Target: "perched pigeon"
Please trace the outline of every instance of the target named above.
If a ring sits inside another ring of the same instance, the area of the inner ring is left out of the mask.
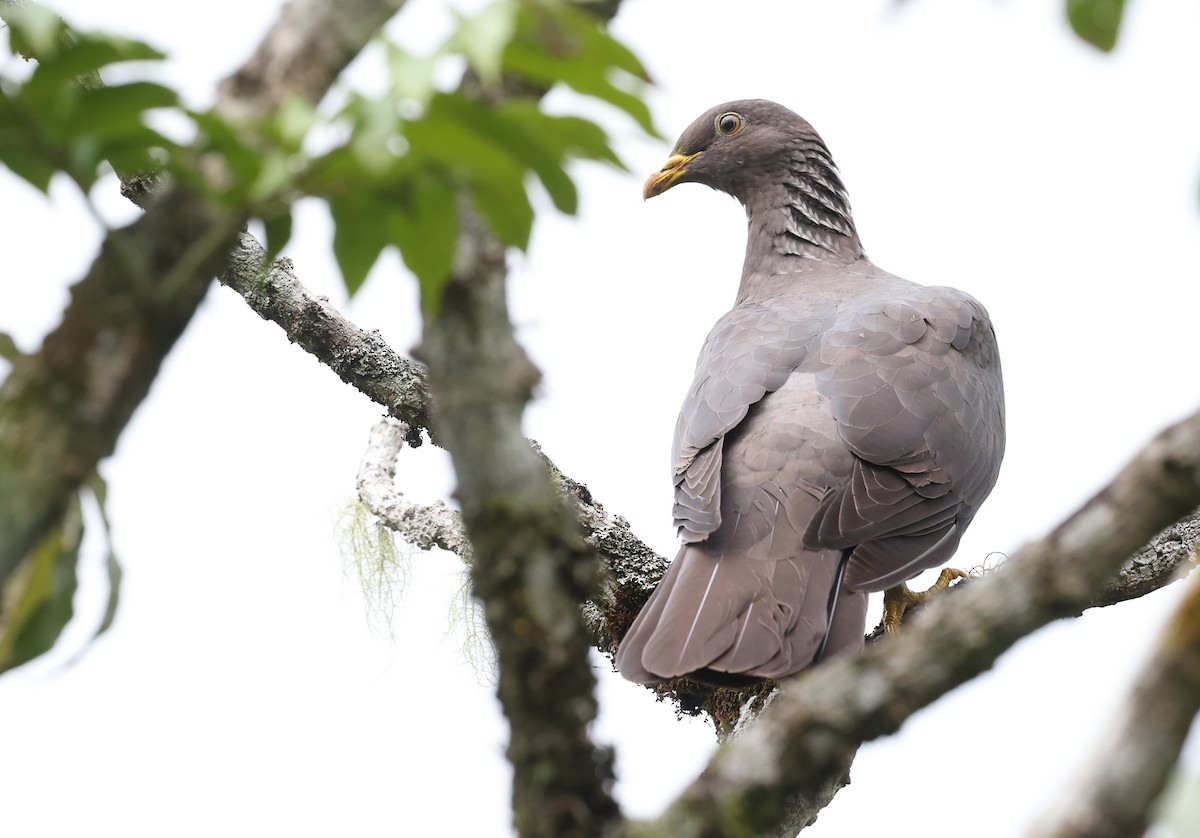
[[[663,168],[646,181],[644,197],[656,196],[680,183],[696,182],[730,194],[745,205],[749,239],[735,307],[718,321],[703,346],[677,425],[673,449],[675,493],[674,518],[684,545],[623,640],[615,662],[626,678],[644,684],[684,675],[718,684],[788,676],[833,653],[862,645],[867,593],[891,588],[948,559],[996,480],[1004,449],[1003,386],[995,336],[987,311],[973,297],[952,288],[920,286],[880,270],[866,258],[854,227],[846,191],[827,148],[808,122],[784,107],[762,99],[724,103],[701,116],[684,132]]]

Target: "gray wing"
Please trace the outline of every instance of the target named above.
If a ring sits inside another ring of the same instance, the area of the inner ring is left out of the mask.
[[[861,644],[866,596],[848,591],[840,595],[830,630],[830,593],[834,588],[842,551],[802,546],[800,536],[820,503],[828,472],[849,473],[851,456],[837,437],[827,402],[815,393],[811,375],[796,375],[795,370],[818,344],[823,324],[819,319],[797,320],[794,311],[775,303],[740,306],[719,321],[702,350],[693,383],[680,414],[675,437],[676,522],[686,543],[621,643],[616,663],[626,678],[645,683],[686,674],[712,681],[718,672],[779,679],[808,666],[829,633],[828,652]]]
[[[752,406],[783,385],[793,371],[803,361],[821,334],[823,323],[818,319],[800,319],[775,304],[742,305],[727,313],[712,329],[701,351],[693,381],[680,412],[673,441],[673,474],[675,486],[674,522],[685,542],[703,541],[721,525],[721,479],[724,437],[741,423]]]
[[[865,299],[839,315],[806,365],[815,371],[817,391],[829,399],[840,437],[856,458],[850,479],[827,494],[805,532],[805,544],[854,550],[845,583],[859,591],[888,588],[948,559],[971,518],[996,481],[1004,448],[1004,404],[1000,365],[993,328],[984,307],[971,297],[954,289],[911,286],[874,299]]]
[[[838,438],[828,405],[812,388],[812,376],[793,372],[778,389],[752,405],[741,422],[718,443],[723,452],[719,495],[721,526],[699,543],[685,543],[621,644],[616,663],[627,678],[644,682],[702,671],[701,678],[714,681],[713,671],[779,679],[810,665],[830,627],[830,594],[835,588],[841,550],[804,547],[801,537],[821,500],[820,481],[829,473],[849,474],[852,457]],[[833,632],[826,650],[831,653],[861,643],[866,596],[845,590],[834,613]]]

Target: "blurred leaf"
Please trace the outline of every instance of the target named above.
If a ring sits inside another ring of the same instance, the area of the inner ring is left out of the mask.
[[[82,78],[93,77],[103,69],[113,64],[145,60],[161,60],[164,56],[152,47],[140,42],[97,33],[80,35],[73,33],[62,40],[70,44],[55,51],[44,51],[37,54],[38,67],[27,84],[30,97],[35,100],[48,101],[65,85],[75,83]]]
[[[317,121],[317,113],[310,103],[298,95],[293,94],[288,96],[270,118],[268,125],[270,135],[289,151],[297,152],[302,148],[304,140]]]
[[[405,124],[405,134],[413,152],[438,161],[451,170],[459,172],[470,171],[501,172],[519,175],[522,168],[519,160],[501,138],[495,136],[496,121],[487,107],[460,94],[437,93],[433,98],[421,119]]]
[[[262,219],[264,226],[266,242],[266,254],[264,268],[269,269],[271,265],[290,240],[293,226],[293,216],[289,208],[279,214]]]
[[[394,240],[406,265],[416,276],[420,284],[422,301],[427,311],[436,311],[440,303],[441,291],[452,269],[458,232],[458,224],[453,186],[430,170],[417,170],[407,185],[408,200],[392,212],[391,218]]]
[[[0,332],[0,358],[9,362],[14,362],[23,355],[17,346],[11,335],[5,332]]]
[[[1106,52],[1114,48],[1121,23],[1125,4],[1124,0],[1067,0],[1066,9],[1069,22],[1076,33],[1080,38]]]
[[[556,144],[564,153],[576,157],[606,162],[624,171],[627,169],[609,143],[608,136],[600,126],[588,120],[573,116],[547,116],[547,133],[556,138]],[[527,103],[513,102],[508,110],[515,111],[523,107],[534,107]]]
[[[56,14],[39,4],[30,2],[17,6],[6,6],[4,13],[4,21],[10,29],[10,43],[13,51],[32,58],[51,53],[57,48],[58,39],[65,29],[65,24]]]
[[[259,169],[254,180],[242,191],[249,202],[259,202],[272,199],[281,194],[294,178],[290,155],[280,151],[266,151],[261,155]]]
[[[142,116],[148,110],[175,106],[179,100],[175,92],[161,85],[149,82],[133,82],[125,85],[111,86],[77,91],[70,114],[60,125],[67,137],[86,134],[101,137],[128,135],[147,130],[142,122]]]
[[[395,144],[401,132],[397,102],[390,96],[374,100],[359,96],[352,97],[344,112],[350,115],[354,124],[349,146],[352,153],[369,172],[379,176],[395,166],[397,155]]]
[[[78,496],[72,500],[62,519],[25,559],[15,573],[10,575],[0,595],[3,599],[6,618],[0,626],[0,673],[18,666],[50,650],[73,614],[73,598],[76,588],[76,568],[83,529]]]
[[[524,249],[528,246],[534,215],[533,209],[524,190],[521,179],[510,180],[500,177],[488,177],[483,174],[477,174],[470,179],[469,188],[473,203],[492,231],[503,244]]]
[[[414,155],[435,160],[466,186],[482,216],[503,243],[524,249],[527,245],[532,221],[532,211],[525,188],[524,175],[526,167],[511,142],[506,143],[502,126],[488,108],[461,95],[440,93],[434,96],[424,117],[407,125],[406,133]]]
[[[615,83],[618,78],[626,85],[637,86],[649,80],[645,69],[631,51],[607,33],[593,16],[575,7],[554,3],[522,5],[518,20],[518,33],[505,52],[504,69],[548,87],[560,81],[582,94],[610,103],[630,116],[651,136],[658,137],[648,108],[639,96]]]
[[[43,193],[47,193],[51,179],[58,168],[42,155],[21,147],[4,147],[0,141],[0,159],[14,174],[28,182]]]
[[[623,165],[608,143],[607,136],[599,126],[578,117],[558,116],[543,113],[534,102],[516,100],[493,110],[497,125],[493,135],[503,141],[512,152],[535,172],[547,190],[558,210],[573,215],[577,209],[576,189],[567,172],[566,165],[570,158],[600,159],[623,169]]]
[[[150,128],[142,126],[124,135],[111,138],[99,143],[92,163],[93,169],[105,160],[119,173],[146,173],[162,168],[178,147],[174,142]]]
[[[235,201],[237,196],[244,197],[245,187],[255,182],[262,166],[262,154],[245,141],[238,127],[212,112],[188,112],[203,133],[198,142],[201,148],[219,154],[223,159],[235,184],[229,188]],[[193,185],[202,186],[206,185],[198,181]]]
[[[386,213],[381,212],[379,203],[369,197],[352,190],[347,194],[332,197],[329,201],[330,211],[335,227],[333,242],[333,250],[348,293],[352,295],[360,288],[383,248],[390,242],[389,222]]]
[[[399,99],[407,99],[419,104],[426,103],[434,91],[434,68],[437,56],[415,57],[391,42],[387,42],[385,46],[387,63],[394,93]]]
[[[457,30],[451,37],[444,48],[448,51],[461,52],[475,70],[485,86],[492,87],[498,80],[501,72],[503,55],[515,32],[518,7],[512,0],[499,0],[485,7],[481,12],[469,17],[458,15],[459,25]]]
[[[577,191],[565,169],[568,150],[553,130],[556,118],[543,113],[531,102],[511,102],[485,111],[488,135],[524,166],[534,171],[543,184],[555,205],[562,212],[573,214],[577,208]]]
[[[109,541],[109,548],[106,552],[106,567],[109,591],[105,612],[102,620],[93,636],[93,640],[98,638],[112,626],[119,606],[121,585],[123,580],[123,570],[116,554]]]
[[[107,483],[98,473],[93,473],[87,484],[95,499],[104,532],[106,548],[106,568],[108,580],[108,597],[104,617],[94,633],[93,640],[99,637],[109,629],[114,621],[119,602],[123,572],[113,545],[111,524],[107,510]]]
[[[95,73],[112,64],[126,61],[160,59],[162,54],[142,42],[95,33],[75,33],[50,12],[31,5],[12,10],[5,6],[5,17],[13,23],[12,44],[34,55],[38,65],[24,84],[9,83],[0,94],[0,158],[13,172],[44,192],[56,171],[67,173],[85,192],[95,182],[106,161],[116,170],[141,171],[158,167],[176,145],[143,123],[143,114],[150,109],[177,106],[177,94],[160,84],[137,82],[104,88]]]

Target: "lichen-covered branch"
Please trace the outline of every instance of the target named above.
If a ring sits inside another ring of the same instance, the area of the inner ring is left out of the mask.
[[[530,440],[531,449],[543,461],[558,492],[575,510],[584,542],[595,551],[603,567],[600,591],[585,607],[585,617],[596,647],[610,656],[644,600],[664,574],[668,563],[635,535],[625,519],[608,513],[586,486],[563,474],[535,442]],[[405,423],[386,417],[373,426],[358,476],[358,496],[381,523],[422,550],[435,546],[455,553],[469,564],[472,560],[470,544],[466,538],[459,513],[441,502],[424,506],[407,500],[395,485],[397,459],[409,443],[411,432]]]
[[[358,497],[379,521],[419,549],[426,550],[436,547],[455,553],[467,563],[472,561],[471,547],[458,512],[440,501],[430,505],[417,504],[407,499],[395,486],[397,457],[408,444],[409,428],[405,423],[385,417],[372,428],[367,450],[362,459],[357,479]]]
[[[1200,508],[1160,532],[1146,545],[1124,562],[1118,572],[1102,588],[1093,600],[1093,606],[1107,606],[1145,595],[1194,570],[1198,562],[1197,547],[1200,543]]]
[[[776,830],[784,819],[787,800],[797,794],[814,794],[838,779],[861,743],[896,731],[906,718],[948,691],[990,668],[998,656],[1022,637],[1057,618],[1082,613],[1128,557],[1156,533],[1200,506],[1200,417],[1200,412],[1162,432],[1107,486],[1048,536],[1019,550],[999,571],[932,606],[896,639],[869,647],[861,656],[834,659],[795,678],[743,735],[718,752],[704,773],[655,822],[637,827],[635,834],[683,836],[756,835]]]
[[[297,280],[291,260],[281,259],[264,269],[266,250],[251,235],[243,232],[221,275],[221,282],[241,294],[249,306],[263,318],[279,325],[291,340],[331,369],[343,380],[386,409],[387,413],[406,424],[405,439],[409,445],[418,446],[422,429],[432,435],[428,411],[429,402],[423,365],[400,355],[385,342],[378,332],[365,330],[348,320],[325,298],[313,294]]]
[[[70,497],[111,451],[136,407],[146,395],[162,361],[191,318],[231,246],[244,219],[218,209],[194,191],[176,184],[149,201],[146,214],[129,227],[110,233],[86,276],[71,289],[71,301],[58,327],[47,336],[39,352],[16,360],[0,391],[0,586],[61,516]],[[249,62],[222,85],[215,107],[226,115],[266,114],[292,94],[315,103],[340,72],[402,3],[365,0],[334,4],[328,0],[297,0],[286,7]]]
[[[1152,655],[1134,681],[1133,688],[1115,724],[1099,749],[1091,756],[1076,782],[1057,800],[1053,812],[1031,834],[1037,838],[1117,838],[1144,834],[1152,819],[1152,808],[1162,793],[1179,756],[1184,741],[1200,709],[1200,577],[1192,580],[1185,598],[1163,632]]]

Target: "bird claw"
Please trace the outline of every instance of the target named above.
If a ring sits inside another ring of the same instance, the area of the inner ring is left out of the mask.
[[[883,620],[885,632],[890,636],[896,636],[906,613],[910,610],[925,603],[935,594],[949,587],[952,581],[959,578],[965,578],[969,575],[963,570],[955,568],[944,568],[933,585],[924,591],[913,592],[904,582],[884,592],[884,616]]]

